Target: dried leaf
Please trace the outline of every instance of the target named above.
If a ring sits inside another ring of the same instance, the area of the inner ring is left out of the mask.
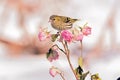
[[[55,42],[58,36],[58,34],[53,34],[51,35],[52,41],[53,42]]]

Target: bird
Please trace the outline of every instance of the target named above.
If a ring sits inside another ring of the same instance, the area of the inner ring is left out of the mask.
[[[73,23],[79,20],[80,19],[73,19],[69,17],[56,15],[51,15],[49,19],[49,22],[51,22],[51,26],[55,29],[59,31],[71,29],[73,25]]]

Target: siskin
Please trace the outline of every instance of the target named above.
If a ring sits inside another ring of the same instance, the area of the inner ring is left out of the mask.
[[[74,22],[78,21],[78,19],[73,19],[69,17],[61,16],[56,15],[52,15],[52,17],[51,15],[49,21],[51,22],[51,26],[55,29],[59,31],[64,30],[71,29]]]

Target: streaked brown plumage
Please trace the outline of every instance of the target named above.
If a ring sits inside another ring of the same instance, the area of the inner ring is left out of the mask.
[[[71,29],[74,22],[78,21],[78,19],[73,19],[69,17],[61,16],[56,15],[52,15],[51,17],[50,15],[50,21],[53,28],[60,31],[62,30]]]

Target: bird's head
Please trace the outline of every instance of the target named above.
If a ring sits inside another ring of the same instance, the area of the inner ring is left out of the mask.
[[[51,15],[49,19],[49,22],[52,22],[56,20],[57,15]]]

